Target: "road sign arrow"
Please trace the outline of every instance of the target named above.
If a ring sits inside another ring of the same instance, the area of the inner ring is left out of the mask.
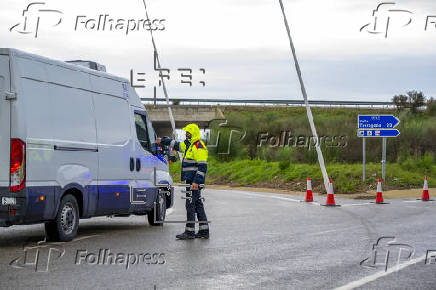
[[[386,124],[390,124],[393,126],[389,128],[395,128],[400,122],[400,120],[395,116],[386,116],[385,119],[386,120]]]

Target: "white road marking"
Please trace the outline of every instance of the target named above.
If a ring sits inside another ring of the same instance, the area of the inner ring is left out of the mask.
[[[359,228],[362,226],[351,226],[353,227],[341,228],[335,229],[322,231],[320,232],[310,233],[306,235],[310,236],[313,236],[322,235],[335,232],[339,232],[353,230],[357,228]]]
[[[390,268],[389,270],[385,271],[381,271],[372,275],[363,278],[349,283],[343,286],[337,288],[334,290],[350,290],[364,285],[370,282],[372,282],[380,278],[391,274],[399,271],[409,266],[420,262],[424,260],[425,260],[426,256],[425,255],[420,257],[398,265],[398,266]]]
[[[266,195],[254,193],[239,191],[238,190],[238,194],[242,194],[250,196],[254,196],[267,198],[271,198],[276,199],[283,200],[291,202],[296,202],[300,203],[302,201],[300,200],[289,198],[282,197],[271,195]],[[222,190],[225,191],[230,191],[228,190]]]
[[[350,206],[356,206],[365,205],[376,204],[374,203],[366,202],[368,203],[351,204],[344,204],[341,206],[345,207]]]

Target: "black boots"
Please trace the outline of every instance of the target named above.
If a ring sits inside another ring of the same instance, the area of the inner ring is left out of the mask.
[[[199,232],[195,234],[195,237],[198,238],[209,239],[209,232],[207,231],[202,231],[200,230]]]
[[[199,231],[198,233],[190,232],[185,231],[184,233],[177,235],[176,234],[176,239],[181,240],[194,239],[196,238],[209,239],[209,232],[207,231]]]
[[[191,239],[195,239],[196,237],[195,233],[193,232],[189,232],[185,231],[184,233],[177,235],[176,234],[176,239],[182,240]]]

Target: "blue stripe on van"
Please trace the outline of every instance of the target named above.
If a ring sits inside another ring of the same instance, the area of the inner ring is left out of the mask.
[[[132,193],[133,203],[131,203],[130,189],[128,185],[103,185],[99,186],[88,186],[80,189],[83,195],[83,218],[113,214],[143,214],[152,209],[158,190],[157,188],[150,188],[138,190],[134,189]],[[79,190],[80,185],[70,185],[63,188],[56,186],[35,186],[27,187],[19,193],[9,193],[9,187],[0,187],[0,196],[17,197],[17,206],[2,206],[0,203],[0,226],[14,224],[35,223],[54,219],[60,203],[60,195],[73,187]],[[11,208],[16,209],[15,215],[10,214]],[[174,197],[171,195],[171,204],[172,206]],[[77,203],[82,203],[79,199]],[[43,200],[40,199],[43,195]],[[119,193],[118,197],[116,193]]]

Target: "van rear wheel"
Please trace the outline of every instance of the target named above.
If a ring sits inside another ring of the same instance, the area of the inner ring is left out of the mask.
[[[78,226],[79,222],[79,210],[76,198],[72,195],[68,194],[62,198],[55,220],[47,223],[45,225],[46,234],[49,240],[65,242],[70,241],[77,235]]]
[[[163,226],[163,223],[165,219],[166,211],[166,201],[164,193],[159,192],[152,210],[153,211],[149,212],[147,216],[149,224],[152,226]]]

